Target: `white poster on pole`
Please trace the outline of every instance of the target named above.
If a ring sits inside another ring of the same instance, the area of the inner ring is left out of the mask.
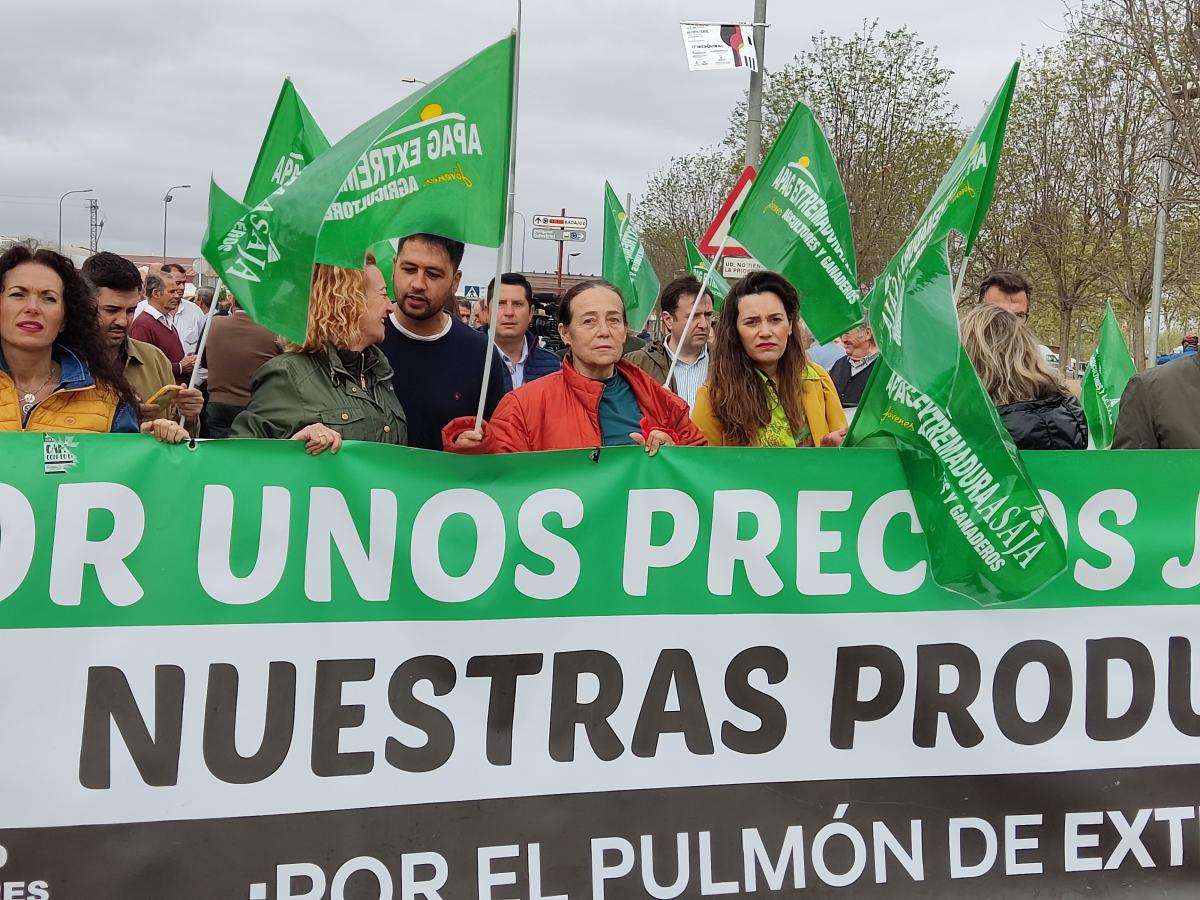
[[[758,71],[758,59],[752,36],[752,26],[744,24],[726,24],[702,22],[681,22],[681,30],[690,71],[742,68]]]

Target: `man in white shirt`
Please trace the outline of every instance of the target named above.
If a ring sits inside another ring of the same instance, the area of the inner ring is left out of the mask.
[[[532,284],[520,273],[503,273],[498,298],[494,300],[495,278],[488,284],[486,298],[479,303],[489,320],[492,314],[497,316],[495,345],[508,372],[510,389],[515,389],[539,378],[557,371],[562,367],[559,357],[541,347],[529,331],[534,316]]]
[[[196,360],[195,354],[186,354],[173,323],[173,317],[177,303],[173,279],[167,273],[151,272],[146,276],[145,285],[146,299],[138,303],[139,311],[129,329],[129,336],[133,339],[154,345],[163,351],[171,365],[173,374],[179,384],[187,384]]]
[[[178,334],[185,353],[196,354],[207,318],[203,311],[191,300],[185,298],[186,288],[192,288],[193,297],[195,290],[191,284],[184,285],[182,268],[176,264],[169,264],[161,269],[152,271],[147,275],[153,275],[161,280],[165,291],[171,295],[173,308],[166,313],[171,326]],[[138,304],[135,311],[135,317],[145,312],[150,304],[148,297],[151,291],[147,290],[147,295]]]
[[[172,323],[179,336],[186,353],[193,354],[197,352],[206,322],[206,315],[190,298],[195,296],[195,286],[184,282],[185,270],[178,264],[171,263],[162,267],[162,274],[173,279],[173,290],[177,305],[171,316]]]
[[[708,345],[714,313],[712,297],[707,293],[697,302],[701,284],[693,276],[684,276],[670,282],[661,290],[659,305],[663,323],[668,333],[665,341],[652,343],[627,355],[626,360],[651,375],[659,384],[663,384],[687,402],[689,409],[693,408],[697,392],[707,379],[709,364]],[[681,345],[671,385],[665,385],[672,357]],[[689,329],[685,337],[684,329],[693,305],[699,303]]]

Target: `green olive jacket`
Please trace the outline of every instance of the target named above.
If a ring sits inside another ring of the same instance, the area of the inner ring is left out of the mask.
[[[335,348],[312,352],[286,352],[263,364],[252,379],[250,403],[233,422],[229,436],[286,439],[311,423],[322,423],[338,431],[343,439],[398,444],[407,443],[406,417],[391,385],[392,370],[380,348],[371,345],[363,353],[364,364],[362,373],[350,373]]]

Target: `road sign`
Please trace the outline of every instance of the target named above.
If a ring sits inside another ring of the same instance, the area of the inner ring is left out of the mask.
[[[727,234],[734,213],[738,210],[748,194],[756,173],[753,167],[747,166],[698,245],[700,252],[710,257],[716,254],[719,246]],[[726,242],[722,257],[746,257],[751,254],[735,240],[731,239]]]
[[[721,261],[722,273],[723,277],[729,280],[743,277],[751,272],[763,270],[765,267],[755,259],[751,257],[733,257],[723,256]]]
[[[577,217],[557,215],[533,215],[533,226],[560,228],[582,230],[587,228],[587,219],[583,217]]]
[[[541,239],[559,241],[568,241],[581,242],[586,240],[586,232],[581,230],[570,230],[558,228],[538,228],[534,227],[532,231],[534,239]]]
[[[479,300],[481,297],[481,285],[465,285],[463,296],[468,300]]]

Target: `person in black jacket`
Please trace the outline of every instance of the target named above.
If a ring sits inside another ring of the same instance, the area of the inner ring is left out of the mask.
[[[1016,315],[996,306],[980,305],[969,310],[959,321],[963,345],[1013,441],[1020,450],[1063,449],[1086,449],[1088,441],[1085,417],[1079,403],[1059,376],[1045,364],[1036,337]]]

